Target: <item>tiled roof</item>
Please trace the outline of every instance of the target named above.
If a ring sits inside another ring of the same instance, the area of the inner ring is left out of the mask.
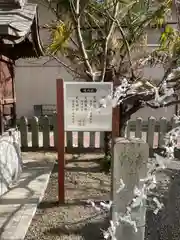
[[[8,8],[18,8],[23,7],[26,3],[28,1],[24,0],[0,0],[0,7],[1,9]]]
[[[43,50],[40,39],[39,34],[38,17],[37,8],[37,4],[33,4],[29,3],[25,0],[0,0],[0,52],[11,59],[15,59],[23,57],[37,57],[43,55]],[[6,47],[2,46],[6,45]]]
[[[3,37],[5,40],[7,35],[7,39],[10,39],[11,36],[14,43],[20,38],[23,37],[29,32],[33,21],[36,15],[36,11],[37,5],[35,4],[25,4],[23,8],[13,9],[6,9],[0,10],[0,36],[4,36]],[[0,4],[1,6],[1,2]]]

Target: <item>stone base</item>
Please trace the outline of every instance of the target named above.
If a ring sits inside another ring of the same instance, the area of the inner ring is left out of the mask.
[[[22,171],[22,163],[20,145],[19,132],[14,129],[12,129],[2,134],[4,135],[0,136],[0,196],[7,192],[9,189],[11,185],[15,184],[18,180]]]

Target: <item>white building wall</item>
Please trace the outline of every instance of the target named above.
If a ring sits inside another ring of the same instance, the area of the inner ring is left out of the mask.
[[[33,105],[46,104],[56,104],[56,79],[60,77],[67,81],[72,81],[73,79],[71,75],[58,63],[54,60],[48,61],[49,57],[43,57],[40,59],[21,59],[16,62],[15,73],[15,81],[17,101],[17,117],[24,116],[29,116],[27,117],[34,116]],[[152,115],[158,118],[164,116],[170,118],[174,112],[174,107],[172,107],[167,110],[163,109],[154,110],[145,108],[139,111],[133,115],[133,119],[140,116],[147,119],[148,117]],[[48,23],[55,18],[53,15],[46,7],[39,4],[40,26]],[[146,68],[145,72],[147,76],[152,78],[159,79],[163,76],[163,70],[160,66],[152,69]],[[40,31],[42,42],[47,46],[49,35],[46,29],[41,29]],[[150,36],[149,40],[151,44],[155,44],[157,39],[155,32]],[[33,0],[37,2],[39,0]]]
[[[60,77],[64,79],[69,79],[69,75],[64,71],[60,68],[58,66],[54,65],[55,66],[47,67],[48,66],[44,67],[39,66],[35,67],[28,66],[22,67],[17,67],[15,72],[16,76],[15,81],[16,86],[17,106],[17,117],[23,116],[30,116],[34,115],[33,109],[33,105],[46,104],[55,104],[56,102],[56,79]]]
[[[15,73],[15,82],[17,105],[17,117],[26,116],[34,116],[33,105],[44,104],[56,104],[56,79],[60,77],[68,81],[72,81],[72,76],[62,67],[60,65],[56,60],[51,60],[47,57],[42,57],[39,59],[34,58],[28,59],[21,59],[16,62]],[[45,24],[51,22],[54,18],[53,14],[45,7],[41,5],[39,5],[40,26],[42,27]],[[46,29],[41,29],[40,32],[42,42],[43,42],[46,46],[48,42],[49,34]]]

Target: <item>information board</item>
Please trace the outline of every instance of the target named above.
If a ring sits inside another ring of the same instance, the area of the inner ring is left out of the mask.
[[[96,82],[90,82],[92,83],[86,82],[64,82],[64,117],[65,131],[112,131],[112,106],[107,106],[106,108],[102,108],[98,111],[100,104],[100,100],[106,97],[112,92],[112,87],[113,87],[112,83]]]

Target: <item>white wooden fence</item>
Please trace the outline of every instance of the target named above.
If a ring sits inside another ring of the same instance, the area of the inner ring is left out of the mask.
[[[22,117],[18,122],[21,140],[21,146],[23,150],[30,150],[55,150],[57,145],[57,118],[55,114],[52,118],[45,116],[39,118],[35,117],[28,119],[26,117]],[[126,137],[133,137],[140,138],[146,141],[149,145],[150,149],[157,148],[161,148],[163,144],[163,139],[166,133],[171,129],[177,126],[174,118],[170,121],[163,117],[159,120],[157,120],[153,117],[150,117],[148,121],[144,121],[140,118],[137,118],[136,121],[129,121],[127,126],[126,133]],[[65,143],[67,153],[68,152],[80,152],[103,151],[104,143],[104,132],[66,132]]]

